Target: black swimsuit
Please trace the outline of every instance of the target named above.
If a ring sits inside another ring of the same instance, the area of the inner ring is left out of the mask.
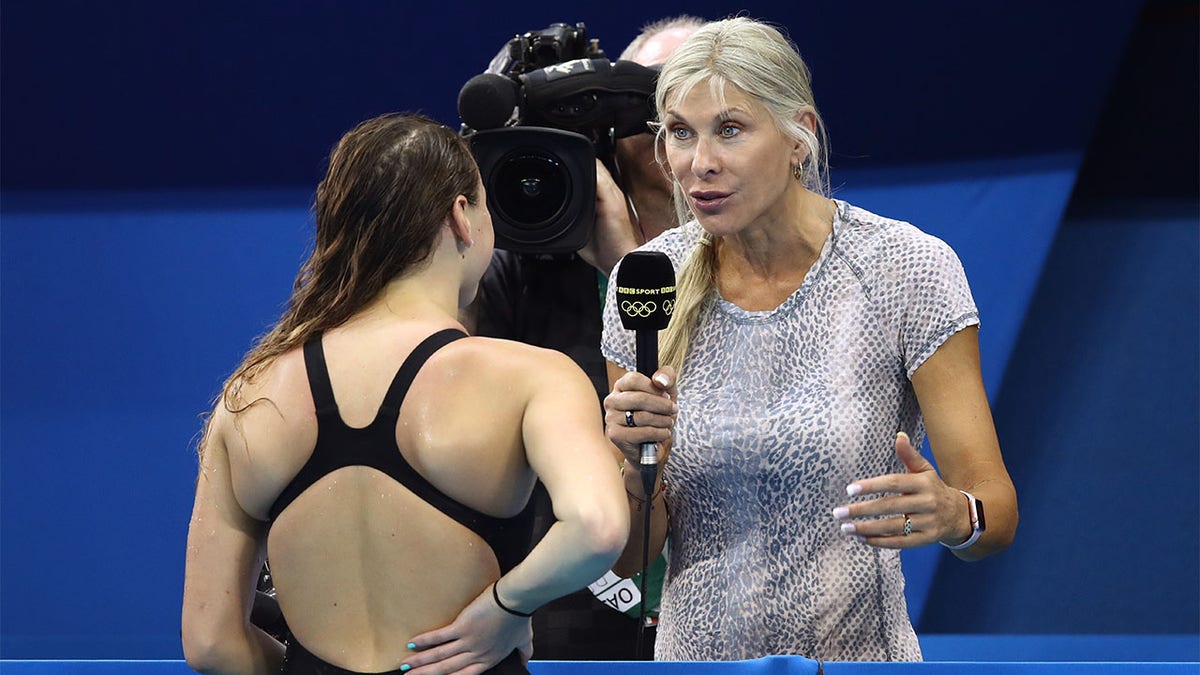
[[[375,673],[365,673],[345,669],[329,664],[310,652],[293,639],[289,642],[281,675],[402,675],[405,671],[397,669]],[[529,672],[517,651],[513,651],[509,656],[485,672],[488,675],[528,675]]]
[[[348,427],[341,418],[334,399],[319,333],[304,345],[304,358],[318,419],[318,440],[310,458],[269,509],[272,522],[301,494],[321,478],[338,469],[351,466],[367,466],[383,472],[444,514],[476,533],[493,549],[503,575],[523,559],[531,546],[532,510],[527,506],[519,515],[509,518],[498,518],[481,513],[450,498],[419,474],[404,458],[396,444],[395,433],[400,407],[416,374],[434,351],[466,335],[457,329],[447,329],[431,335],[417,346],[399,369],[374,420],[365,428]],[[289,642],[283,673],[351,675],[355,672],[330,665],[311,653],[292,638]],[[515,651],[488,673],[528,673]]]

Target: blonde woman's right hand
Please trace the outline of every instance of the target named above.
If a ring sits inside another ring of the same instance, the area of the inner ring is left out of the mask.
[[[677,396],[675,371],[669,366],[663,366],[651,378],[635,371],[627,372],[614,382],[613,389],[604,401],[606,433],[609,439],[621,452],[627,460],[636,464],[640,458],[640,446],[645,443],[656,443],[659,447],[659,465],[664,463],[679,410],[676,400]]]

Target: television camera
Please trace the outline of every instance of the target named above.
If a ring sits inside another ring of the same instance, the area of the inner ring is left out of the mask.
[[[543,30],[527,32],[513,37],[491,62],[487,71],[468,80],[459,93],[458,110],[481,172],[499,248],[528,253],[562,253],[578,251],[589,241],[595,218],[595,158],[613,172],[616,139],[650,132],[647,123],[654,118],[653,96],[658,70],[629,61],[610,62],[596,40],[588,38],[585,24],[556,23]]]

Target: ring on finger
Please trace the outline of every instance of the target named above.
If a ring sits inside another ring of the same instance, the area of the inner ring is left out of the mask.
[[[633,415],[633,411],[626,410],[625,413],[625,422],[626,426],[631,427],[635,427],[637,426],[634,420]]]
[[[906,514],[902,514],[904,517],[903,536],[908,536],[913,532],[912,522],[910,518]]]

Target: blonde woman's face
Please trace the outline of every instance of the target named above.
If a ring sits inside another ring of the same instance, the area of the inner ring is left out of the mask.
[[[780,131],[766,108],[735,86],[726,86],[724,102],[714,95],[707,82],[701,82],[663,115],[666,157],[672,174],[681,187],[691,209],[703,227],[715,236],[736,234],[748,228],[771,228],[787,219],[787,191],[799,185],[792,177],[791,167],[799,154],[798,145]]]

